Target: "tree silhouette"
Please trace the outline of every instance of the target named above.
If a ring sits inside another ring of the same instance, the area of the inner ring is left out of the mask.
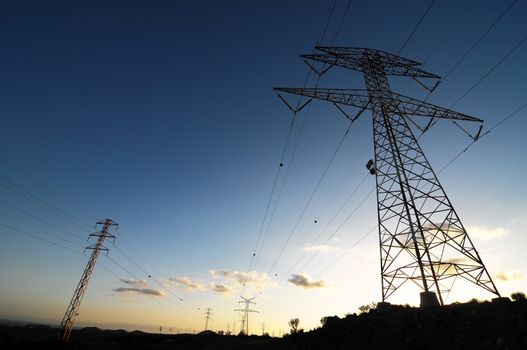
[[[372,302],[366,305],[359,306],[358,308],[360,312],[360,314],[368,313],[372,310],[376,309],[378,303]]]
[[[527,299],[525,293],[521,292],[515,292],[511,294],[511,299],[514,301],[525,301]]]
[[[288,323],[288,324],[291,328],[291,334],[294,334],[298,332],[298,328],[300,321],[298,318],[292,318]]]

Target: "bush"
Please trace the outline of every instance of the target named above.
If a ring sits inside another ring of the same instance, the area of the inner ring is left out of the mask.
[[[300,322],[298,318],[292,318],[288,323],[288,324],[291,328],[291,334],[294,334],[298,332],[298,330],[299,322]]]
[[[375,310],[377,306],[377,303],[373,302],[370,303],[366,305],[359,306],[358,308],[360,312],[359,314],[363,314],[368,313],[372,310]]]
[[[527,299],[525,293],[521,292],[515,292],[510,295],[512,296],[510,296],[513,301],[525,301]]]

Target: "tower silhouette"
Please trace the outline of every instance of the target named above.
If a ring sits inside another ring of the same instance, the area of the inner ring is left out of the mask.
[[[388,79],[389,75],[410,77],[426,88],[418,78],[440,79],[440,77],[417,68],[421,63],[375,49],[339,47],[316,47],[319,53],[301,56],[310,67],[316,71],[312,62],[323,62],[324,68],[317,73],[322,74],[334,66],[342,67],[362,72],[367,89],[279,88],[275,91],[305,96],[311,98],[302,108],[314,98],[331,102],[353,123],[367,109],[372,110],[374,146],[374,158],[366,165],[371,174],[376,176],[377,204],[381,269],[382,298],[383,302],[410,280],[421,288],[420,301],[422,306],[444,304],[443,294],[451,292],[457,278],[462,278],[496,295],[500,295],[481,258],[421,148],[412,130],[411,124],[425,132],[436,119],[477,122],[481,124],[474,139],[479,137],[482,127],[482,120],[435,105],[398,94],[392,91]],[[416,115],[430,118],[426,126],[422,129],[414,119]],[[350,116],[341,106],[351,106],[361,110],[354,116]]]
[[[236,309],[233,311],[238,311],[242,313],[242,317],[241,322],[242,322],[240,331],[241,333],[245,333],[245,335],[249,335],[249,313],[254,312],[254,313],[258,313],[259,311],[254,310],[250,309],[250,304],[257,304],[251,301],[255,299],[255,297],[251,298],[245,298],[241,296],[239,297],[243,300],[239,301],[240,304],[245,304],[245,307],[242,309]]]
[[[78,314],[79,308],[95,266],[100,251],[108,251],[103,244],[106,238],[111,238],[115,239],[115,236],[111,235],[108,231],[111,226],[117,226],[119,225],[110,219],[107,219],[97,222],[97,225],[103,225],[102,230],[98,232],[90,234],[90,237],[98,237],[97,243],[85,248],[93,251],[86,266],[83,274],[76,289],[65,314],[59,328],[59,338],[65,341],[68,341],[74,324],[75,319]]]

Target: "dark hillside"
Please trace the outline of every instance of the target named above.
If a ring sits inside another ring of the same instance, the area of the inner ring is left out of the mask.
[[[454,304],[443,307],[425,309],[397,306],[393,306],[383,311],[372,310],[369,314],[358,315],[350,315],[343,319],[335,317],[329,318],[324,327],[304,334],[290,336],[286,341],[291,349],[416,349],[479,349],[527,349],[527,302],[515,302]]]
[[[174,335],[164,335],[133,332],[102,330],[95,328],[75,330],[70,344],[63,344],[55,341],[56,330],[45,326],[33,327],[8,326],[0,328],[0,348],[5,349],[195,349],[354,349],[398,349],[417,350],[472,349],[476,350],[495,349],[513,350],[527,349],[527,302],[523,301],[514,302],[458,304],[435,308],[423,309],[400,306],[392,306],[382,311],[374,310],[367,314],[357,315],[349,315],[345,318],[329,317],[324,327],[308,332],[290,335],[282,339],[256,336],[247,337],[225,336],[213,334],[192,335],[188,334]]]

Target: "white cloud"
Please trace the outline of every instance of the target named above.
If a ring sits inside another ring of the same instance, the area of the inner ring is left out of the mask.
[[[119,288],[113,289],[114,292],[130,294],[139,294],[157,296],[164,296],[165,294],[161,291],[153,289],[147,288],[140,288],[126,287],[123,287]]]
[[[130,286],[131,287],[122,287],[113,289],[114,292],[126,294],[139,294],[155,296],[166,296],[162,291],[150,288],[147,282],[143,280],[131,279],[121,279],[122,282]]]
[[[180,277],[175,277],[169,278],[169,281],[179,286],[183,286],[186,290],[191,291],[206,291],[207,287],[202,283],[201,282],[193,281],[187,276],[184,276]]]
[[[468,235],[472,238],[478,238],[484,240],[489,240],[498,239],[503,237],[509,234],[509,231],[505,228],[501,227],[497,227],[493,228],[485,226],[479,225],[467,225],[466,228]]]
[[[289,282],[298,287],[306,289],[318,288],[322,288],[326,287],[326,283],[322,280],[317,281],[311,280],[307,273],[301,272],[298,274],[293,274],[288,280]]]
[[[333,246],[327,245],[308,245],[304,247],[304,250],[307,252],[322,251],[328,251],[338,249],[338,248]]]
[[[259,273],[255,271],[245,272],[234,271],[224,270],[209,270],[211,276],[215,279],[223,278],[227,280],[235,283],[239,285],[249,284],[257,286],[261,286],[265,284],[269,276],[265,273]]]
[[[226,284],[220,283],[213,283],[215,282],[211,283],[211,290],[217,293],[222,294],[229,294],[232,290],[232,288]]]
[[[145,280],[127,279],[121,279],[121,281],[135,288],[147,288],[149,287]]]
[[[516,281],[521,280],[525,278],[525,276],[522,272],[514,271],[512,272],[498,272],[495,274],[495,278],[501,281],[507,282],[512,281]]]

